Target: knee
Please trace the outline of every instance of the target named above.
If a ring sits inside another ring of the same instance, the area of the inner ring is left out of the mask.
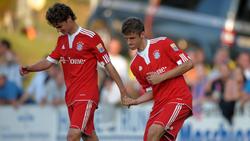
[[[164,131],[164,128],[162,126],[158,125],[152,125],[149,129],[147,135],[147,139],[149,140],[153,139],[160,138]]]
[[[81,136],[81,132],[75,132],[69,131],[67,135],[67,141],[76,141],[80,140]]]

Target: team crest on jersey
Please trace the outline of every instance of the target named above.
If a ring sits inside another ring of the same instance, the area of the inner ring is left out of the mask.
[[[77,44],[77,48],[75,48],[79,51],[81,51],[83,48],[83,44],[84,43],[80,42],[78,43]]]
[[[160,54],[159,50],[155,50],[153,54],[155,59],[159,59],[160,58]]]
[[[171,43],[173,44],[170,44],[171,48],[175,51],[178,51],[179,50],[175,43]]]
[[[101,43],[100,43],[96,46],[99,52],[102,53],[105,51]]]

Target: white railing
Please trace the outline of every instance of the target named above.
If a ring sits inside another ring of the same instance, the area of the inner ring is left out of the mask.
[[[18,109],[8,106],[0,106],[0,141],[65,141],[69,123],[66,106],[54,107],[47,106],[43,107],[35,106],[23,106]],[[245,114],[243,115],[236,115],[234,118],[234,123],[231,127],[224,118],[219,115],[214,114],[209,116],[204,114],[197,118],[193,117],[188,119],[185,123],[178,137],[179,141],[250,141],[250,115]],[[105,112],[105,106],[100,105],[95,115],[95,127],[98,135],[101,141],[142,141],[145,125],[147,121],[148,115],[151,109],[151,105],[141,105],[136,107],[126,108],[116,108],[112,113],[113,120],[105,120],[105,114],[110,114]]]

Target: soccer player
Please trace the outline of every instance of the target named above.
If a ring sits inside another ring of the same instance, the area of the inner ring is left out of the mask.
[[[170,39],[166,37],[160,37],[152,39],[146,39],[144,30],[144,26],[140,19],[134,17],[130,17],[124,21],[122,28],[122,32],[131,50],[137,50],[137,54],[132,61],[130,68],[135,77],[145,90],[145,94],[136,99],[126,98],[125,104],[130,105],[136,105],[153,99],[154,103],[149,119],[147,123],[144,135],[144,141],[175,141],[178,133],[184,122],[188,117],[192,115],[192,95],[183,77],[183,74],[192,68],[193,64],[188,55],[176,46],[176,44]]]
[[[56,28],[58,32],[62,33],[62,35],[58,37],[57,44],[55,48],[47,58],[29,66],[20,66],[20,74],[24,75],[30,72],[42,71],[51,67],[53,63],[61,62],[64,73],[64,77],[67,89],[66,91],[65,100],[67,105],[70,122],[70,127],[67,136],[67,141],[78,141],[82,138],[86,141],[98,141],[93,122],[94,118],[94,113],[98,105],[99,98],[99,94],[97,82],[97,61],[104,65],[106,69],[117,84],[121,94],[122,102],[127,93],[124,86],[117,72],[111,62],[108,54],[101,39],[97,33],[80,27],[75,21],[76,17],[71,8],[63,3],[56,3],[47,10],[46,17],[49,24]]]

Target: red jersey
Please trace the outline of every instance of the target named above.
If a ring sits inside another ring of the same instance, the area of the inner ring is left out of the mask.
[[[83,101],[92,100],[96,104],[98,104],[99,98],[99,93],[97,81],[98,80],[97,65],[97,60],[103,65],[110,63],[109,55],[108,54],[100,37],[95,32],[79,27],[77,31],[72,35],[63,35],[58,38],[57,45],[53,52],[47,57],[47,60],[54,63],[61,62],[63,68],[65,81],[67,90],[66,91],[65,100],[67,105],[69,106],[77,101]]]
[[[159,37],[151,40],[147,40],[147,45],[145,49],[141,52],[137,52],[137,54],[133,60],[132,60],[130,68],[136,78],[145,90],[148,91],[152,90],[153,94],[154,104],[153,111],[160,110],[162,106],[168,103],[175,102],[179,103],[183,103],[190,107],[191,110],[192,104],[192,96],[188,86],[185,81],[183,75],[170,79],[166,80],[158,84],[154,85],[149,84],[146,78],[150,73],[154,73],[161,74],[173,69],[179,65],[189,60],[191,58],[185,53],[179,49],[173,41],[165,37]]]

